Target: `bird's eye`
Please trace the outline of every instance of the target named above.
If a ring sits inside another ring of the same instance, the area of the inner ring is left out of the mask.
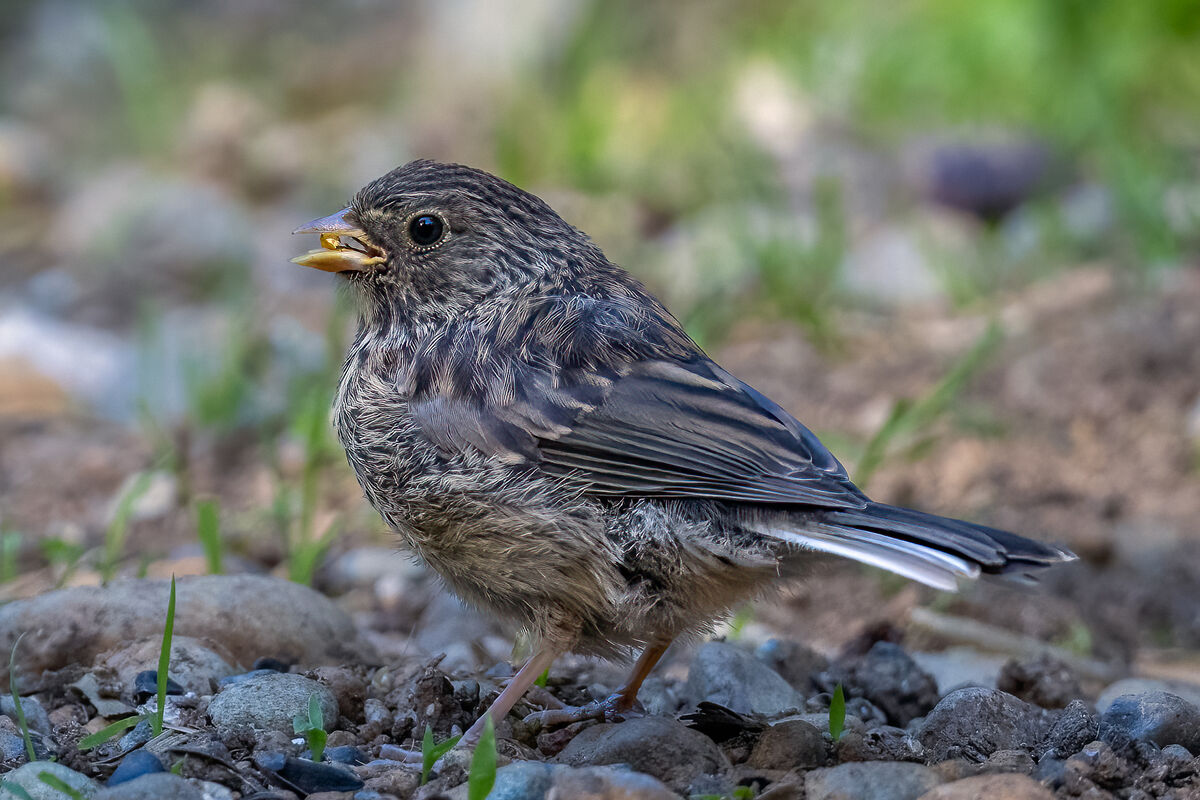
[[[410,221],[408,231],[412,242],[420,247],[428,247],[436,244],[442,239],[445,228],[445,224],[439,216],[432,214],[419,214]]]

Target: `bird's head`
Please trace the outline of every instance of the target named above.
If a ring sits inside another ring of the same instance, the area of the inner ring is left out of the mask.
[[[503,296],[507,292],[550,291],[607,263],[602,253],[585,235],[564,221],[542,200],[488,173],[468,167],[422,160],[398,168],[362,188],[347,208],[298,228],[294,233],[319,234],[322,247],[292,260],[296,263],[341,274],[357,289],[364,318],[402,321],[420,318],[451,318],[486,300]]]

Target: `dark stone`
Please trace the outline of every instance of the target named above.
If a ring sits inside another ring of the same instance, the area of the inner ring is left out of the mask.
[[[138,749],[126,755],[107,781],[107,786],[112,786],[127,782],[147,774],[166,771],[160,759],[152,753],[143,749]]]
[[[661,717],[641,717],[618,724],[607,723],[585,729],[572,740],[557,758],[559,762],[575,766],[628,763],[634,770],[654,776],[679,791],[685,791],[696,776],[724,772],[729,769],[728,760],[712,740],[672,719]]]
[[[988,144],[970,143],[943,144],[933,150],[926,168],[925,189],[930,199],[939,204],[975,215],[987,221],[998,220],[1045,188],[1052,170],[1053,159],[1047,148],[1040,142],[1026,140]]]
[[[865,657],[852,668],[847,678],[847,688],[851,694],[862,695],[883,711],[889,721],[901,727],[905,726],[914,718],[925,715],[939,700],[937,681],[925,671],[899,646],[890,642],[880,641],[875,643]]]
[[[134,695],[137,702],[142,703],[157,695],[157,683],[158,679],[156,670],[145,670],[136,675],[134,683]],[[184,688],[168,676],[166,683],[166,695],[184,695]]]
[[[360,765],[368,763],[371,759],[364,752],[357,747],[350,745],[334,747],[327,748],[324,752],[324,758],[331,762],[352,765]]]
[[[355,791],[363,787],[364,783],[355,773],[344,767],[326,763],[317,763],[284,755],[280,753],[255,754],[254,760],[256,765],[262,769],[273,773],[288,787],[299,791],[306,795],[318,792],[337,791]]]
[[[260,657],[253,662],[251,671],[266,670],[284,673],[290,672],[291,664],[286,661],[273,657]]]
[[[716,703],[738,712],[771,715],[803,707],[803,698],[781,676],[745,650],[729,643],[712,641],[703,645],[697,653],[689,670],[685,693],[694,704],[703,701]]]
[[[845,731],[834,747],[838,762],[869,761],[894,761],[923,762],[925,751],[921,742],[904,729],[883,725],[866,731]]]
[[[808,693],[817,687],[812,677],[829,668],[828,660],[822,655],[800,643],[790,640],[770,639],[758,647],[755,656],[787,681],[793,688],[802,693]]]
[[[748,764],[755,768],[787,770],[798,768],[809,769],[821,766],[827,762],[826,744],[822,733],[816,727],[802,720],[788,720],[777,723],[764,731],[749,756]]]
[[[920,725],[917,736],[926,749],[928,758],[933,762],[960,757],[981,762],[997,750],[1032,749],[1045,739],[1052,722],[1051,714],[998,690],[969,687],[951,693],[941,700]]]
[[[1044,756],[1060,759],[1064,759],[1078,752],[1086,744],[1096,739],[1099,733],[1099,720],[1083,701],[1073,700],[1059,714],[1052,724],[1046,737],[1039,749]]]
[[[1083,691],[1075,674],[1066,663],[1047,655],[1023,661],[1010,660],[1003,666],[997,681],[997,688],[1035,705],[1050,709],[1063,708],[1069,703],[1083,696]]]
[[[1200,751],[1200,708],[1176,695],[1161,691],[1152,691],[1141,694],[1122,695],[1116,699],[1100,719],[1100,738],[1117,746],[1123,737],[1134,740],[1151,742],[1161,747],[1177,743],[1192,752]]]

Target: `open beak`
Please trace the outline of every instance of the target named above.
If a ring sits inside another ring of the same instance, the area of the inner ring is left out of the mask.
[[[386,261],[385,253],[368,241],[364,231],[348,221],[349,207],[334,214],[310,222],[296,229],[292,234],[319,234],[321,249],[310,250],[307,254],[291,259],[293,263],[330,272],[362,271]]]

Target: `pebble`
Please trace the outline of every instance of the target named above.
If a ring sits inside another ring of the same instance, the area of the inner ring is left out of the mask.
[[[143,775],[135,779],[101,790],[92,796],[92,800],[163,800],[168,797],[172,800],[205,800],[205,794],[189,781],[177,775],[166,772]]]
[[[901,647],[890,642],[880,641],[875,643],[865,657],[854,666],[848,679],[849,686],[857,690],[886,714],[888,721],[902,727],[915,718],[926,714],[937,704],[939,697],[937,681],[917,664]]]
[[[148,774],[157,773],[166,771],[162,762],[155,754],[143,749],[138,749],[126,755],[106,782],[109,787],[114,786],[134,780]]]
[[[309,665],[373,662],[378,657],[373,647],[358,632],[348,615],[316,590],[284,579],[253,575],[203,575],[178,580],[175,634],[218,643],[235,662],[250,663],[265,652]],[[161,636],[169,584],[165,580],[126,580],[99,586],[70,587],[0,606],[0,650],[7,652],[21,631],[37,629],[45,634],[22,642],[20,665],[23,674],[33,675],[78,663],[92,663],[98,654],[124,646],[131,638]]]
[[[59,763],[44,761],[38,761],[25,764],[5,774],[3,778],[6,783],[21,787],[34,800],[70,800],[66,795],[42,781],[38,776],[45,771],[86,797],[92,797],[102,787],[98,782]],[[19,800],[14,793],[0,789],[0,800]]]
[[[369,756],[357,747],[349,745],[326,747],[323,758],[331,762],[352,765],[362,765],[368,763],[370,760]]]
[[[49,735],[53,733],[53,728],[46,710],[38,699],[32,696],[22,696],[21,701],[22,711],[27,725],[30,730]],[[16,705],[12,695],[0,695],[0,713],[10,718],[15,722],[17,721]]]
[[[816,769],[806,774],[805,780],[807,800],[841,800],[848,797],[857,800],[915,800],[942,782],[936,771],[920,764],[900,762],[863,762],[842,764],[834,767]]]
[[[1068,664],[1047,655],[1036,658],[1024,660],[1012,659],[1003,666],[997,680],[996,688],[1040,707],[1050,709],[1064,708],[1068,703],[1083,696],[1083,691],[1077,678]]]
[[[755,655],[801,693],[813,690],[812,677],[828,669],[828,661],[824,656],[796,641],[772,638],[766,641],[756,649]]]
[[[364,791],[381,793],[402,798],[410,797],[420,784],[420,767],[415,765],[390,764],[377,760],[355,771],[365,780]]]
[[[1161,691],[1152,691],[1139,694],[1128,694],[1117,697],[1099,719],[1100,739],[1115,745],[1123,739],[1147,741],[1162,747],[1176,743],[1192,752],[1200,751],[1200,707],[1176,695]]]
[[[1086,744],[1096,739],[1099,734],[1099,721],[1097,717],[1082,700],[1072,700],[1054,721],[1041,748],[1043,754],[1055,758],[1064,759],[1077,752]]]
[[[532,761],[512,762],[498,770],[492,791],[488,795],[488,800],[617,800],[674,800],[679,796],[660,781],[649,775],[614,766],[573,768],[563,765]],[[448,800],[467,800],[469,787],[464,784],[447,793]]]
[[[916,732],[932,763],[957,756],[980,762],[998,750],[1029,749],[1043,741],[1051,726],[1051,718],[1048,713],[1009,694],[993,689],[973,687],[958,690],[944,697],[927,716]]]
[[[823,765],[827,760],[826,744],[821,731],[811,724],[802,720],[787,720],[775,724],[764,731],[751,752],[748,762],[750,766],[763,769],[776,769],[787,770],[797,768],[809,769]]]
[[[348,768],[323,762],[319,763],[297,758],[281,753],[261,753],[254,756],[254,763],[261,768],[274,773],[307,795],[319,792],[338,791],[355,791],[364,787],[364,781]]]
[[[217,651],[212,643],[188,636],[174,635],[172,640],[168,679],[168,694],[182,694],[190,691],[202,696],[212,694],[217,681],[235,671],[228,661]],[[161,653],[161,632],[119,646],[96,657],[95,666],[113,671],[121,684],[132,689],[131,693],[148,692],[147,696],[156,695],[157,666]]]
[[[740,713],[774,715],[804,707],[803,697],[782,677],[761,661],[745,650],[729,643],[712,641],[700,646],[689,670],[685,692],[693,704],[703,701],[715,703]]]
[[[213,723],[222,734],[261,731],[275,731],[289,735],[293,733],[293,718],[297,715],[307,716],[310,696],[314,694],[318,697],[326,728],[332,727],[338,719],[337,701],[329,689],[317,682],[299,675],[271,672],[265,672],[247,680],[227,686],[210,701],[208,712]]]
[[[1167,692],[1178,696],[1200,707],[1200,685],[1175,681],[1170,681],[1142,678],[1126,678],[1114,682],[1101,691],[1097,698],[1095,706],[1098,713],[1103,714],[1119,696],[1133,694],[1141,694],[1154,691]]]
[[[1010,774],[994,774],[970,777],[937,787],[920,796],[919,800],[1053,800],[1054,794],[1035,780],[1024,775]]]
[[[711,739],[670,718],[660,717],[640,717],[618,724],[607,723],[587,728],[575,737],[557,757],[558,762],[576,766],[599,766],[623,763],[628,764],[636,771],[651,775],[679,791],[685,791],[696,776],[727,771],[730,765],[723,753]]]
[[[143,703],[151,697],[157,696],[158,686],[158,676],[156,670],[145,670],[137,674],[134,683],[134,695],[137,703]],[[166,682],[165,695],[184,695],[184,689],[180,684],[168,676]]]

